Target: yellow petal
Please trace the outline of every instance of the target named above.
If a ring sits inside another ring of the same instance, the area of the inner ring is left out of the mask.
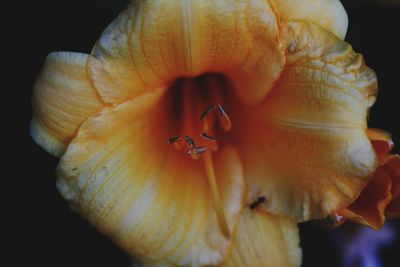
[[[93,50],[89,62],[89,70],[94,83],[105,101],[111,103],[120,102],[127,98],[134,97],[154,88],[165,87],[178,77],[187,76],[196,76],[208,72],[221,72],[227,75],[234,83],[241,98],[246,101],[255,102],[263,98],[278,78],[285,61],[284,52],[278,39],[279,29],[276,16],[267,0],[245,1],[224,0],[218,1],[207,0],[183,1],[177,0],[145,1],[141,0],[131,4],[105,31]]]
[[[243,154],[246,177],[250,181],[253,199],[260,194],[268,198],[265,207],[272,213],[294,216],[300,221],[325,217],[333,212],[350,204],[360,193],[369,180],[378,164],[371,144],[366,134],[366,123],[367,111],[375,99],[376,81],[374,73],[365,66],[361,56],[353,52],[350,46],[316,24],[299,23],[283,24],[282,33],[286,40],[288,48],[288,63],[280,79],[263,104],[255,110],[244,111],[239,123],[244,130],[238,133],[237,139],[241,144],[241,156]]]
[[[333,33],[341,39],[344,39],[347,31],[348,23],[348,18],[343,6],[339,0],[272,0],[282,19],[287,20],[293,20],[311,22],[320,26]]]
[[[219,227],[210,190],[202,161],[192,159],[166,143],[168,136],[164,135],[170,125],[164,110],[164,104],[159,91],[145,94],[121,105],[107,108],[84,123],[62,158],[58,171],[58,186],[62,194],[74,204],[83,216],[135,258],[144,263],[180,265],[191,264],[195,266],[220,263],[224,259],[230,240],[224,236]],[[214,156],[214,165],[226,217],[231,231],[235,225],[243,202],[243,176],[239,157],[234,147],[227,146]]]
[[[62,154],[68,143],[76,133],[81,123],[93,113],[101,108],[102,104],[95,90],[88,79],[86,68],[86,64],[88,55],[79,53],[65,52],[50,53],[45,62],[43,70],[35,85],[32,102],[34,111],[34,116],[31,125],[31,133],[35,141],[51,154],[58,156]]]
[[[301,266],[301,249],[299,245],[299,235],[296,222],[290,219],[269,214],[262,211],[256,210],[245,209],[241,214],[235,233],[230,253],[227,258],[226,263],[222,266],[229,267],[243,267],[247,266],[256,267],[264,267],[268,266],[275,267]]]

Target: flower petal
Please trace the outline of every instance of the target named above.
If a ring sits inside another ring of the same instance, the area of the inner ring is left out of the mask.
[[[301,249],[299,245],[299,234],[296,222],[290,219],[269,214],[262,211],[256,210],[245,209],[241,214],[236,230],[230,253],[227,258],[226,262],[224,266],[229,267],[237,267],[250,266],[254,267],[271,266],[275,267],[294,266],[300,266],[302,257],[301,253]]]
[[[392,156],[388,154],[393,147],[394,145],[390,134],[379,129],[374,129],[368,128],[367,131],[368,138],[369,138],[372,144],[378,158],[379,163],[380,165],[384,165]]]
[[[51,154],[58,156],[62,154],[68,143],[76,133],[81,123],[93,113],[102,108],[102,103],[88,79],[86,71],[86,64],[88,55],[79,53],[65,52],[57,52],[49,54],[45,62],[43,70],[35,85],[32,102],[34,111],[34,116],[31,125],[31,134],[35,141]]]
[[[392,186],[392,181],[390,175],[383,167],[379,167],[375,173],[373,178],[364,189],[361,194],[354,203],[338,213],[349,220],[372,227],[377,230],[382,227],[385,221],[385,211],[392,198],[391,190]]]
[[[333,212],[350,204],[360,193],[371,177],[377,166],[376,157],[371,144],[366,134],[366,118],[368,109],[375,100],[376,80],[374,73],[365,66],[361,56],[354,53],[350,46],[319,26],[312,24],[293,22],[282,26],[282,33],[286,40],[288,48],[288,63],[280,79],[263,104],[255,110],[241,111],[242,116],[237,124],[247,131],[238,131],[236,139],[241,143],[240,150],[243,155],[246,179],[250,180],[252,193],[250,199],[262,194],[267,198],[266,209],[272,213],[294,216],[300,221],[325,217]]]
[[[386,212],[389,217],[399,217],[400,215],[400,157],[399,155],[395,155],[389,160],[387,162],[384,167],[386,171],[390,174],[392,181],[392,187],[391,192],[393,199],[392,201],[387,208]]]
[[[339,0],[272,0],[283,20],[297,20],[309,22],[312,22],[320,26],[333,33],[341,39],[344,39],[347,31],[348,23],[348,18],[345,10]]]
[[[224,259],[230,240],[223,235],[219,227],[202,160],[196,161],[166,143],[168,136],[164,135],[170,125],[163,108],[163,101],[159,91],[145,94],[123,104],[107,108],[84,123],[61,160],[58,172],[58,186],[64,197],[68,199],[77,207],[81,214],[135,258],[143,262],[156,265],[160,263],[175,265],[191,264],[195,266],[220,263]],[[214,156],[215,169],[226,218],[232,230],[235,225],[243,204],[243,178],[241,166],[237,152],[233,147],[227,146]]]
[[[279,29],[276,17],[269,3],[265,0],[243,1],[228,0],[214,1],[210,0],[182,1],[175,0],[145,1],[141,0],[131,4],[104,32],[93,50],[89,62],[89,70],[94,83],[105,101],[109,103],[120,102],[129,97],[134,97],[154,88],[165,87],[175,79],[184,76],[196,76],[208,72],[222,72],[232,79],[239,94],[245,101],[256,102],[263,98],[278,78],[285,61],[284,51],[278,37]]]

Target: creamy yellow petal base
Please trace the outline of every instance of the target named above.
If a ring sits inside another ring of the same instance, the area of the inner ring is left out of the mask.
[[[345,10],[339,0],[269,0],[273,3],[282,19],[287,20],[293,20],[311,22],[316,24],[335,34],[339,39],[344,39],[347,31],[348,23],[348,18]]]
[[[261,0],[247,1],[226,0],[222,1],[204,0],[183,1],[179,0],[166,0],[135,1],[105,30],[92,52],[88,67],[93,82],[107,103],[121,102],[128,98],[134,97],[154,88],[165,87],[179,77],[186,76],[196,76],[208,72],[222,72],[234,82],[237,92],[245,102],[259,102],[268,92],[279,76],[285,61],[284,51],[279,39],[279,26],[273,9],[267,1]]]
[[[264,207],[273,214],[283,214],[296,217],[300,221],[323,218],[335,211],[348,205],[358,196],[371,177],[377,166],[376,156],[366,133],[366,119],[368,110],[375,100],[376,80],[374,73],[364,65],[362,57],[354,52],[349,45],[315,24],[294,22],[282,25],[282,34],[287,44],[287,65],[281,77],[263,104],[258,108],[241,111],[242,117],[237,124],[247,130],[238,132],[236,139],[240,144],[240,152],[244,159],[246,179],[249,179],[251,192],[248,201],[262,195],[267,198]]]
[[[70,200],[82,215],[136,259],[147,264],[161,264],[201,266],[220,263],[225,258],[230,240],[224,236],[220,229],[202,160],[193,160],[184,153],[167,144],[167,130],[170,125],[163,108],[163,102],[159,92],[148,93],[120,105],[107,108],[84,123],[61,160],[58,170],[58,187],[64,197]],[[244,191],[243,176],[239,157],[234,147],[224,146],[214,157],[214,167],[226,217],[232,232],[243,204]]]
[[[32,102],[34,115],[31,125],[31,133],[34,140],[46,150],[53,155],[60,156],[64,151],[69,142],[76,133],[81,123],[96,111],[98,111],[103,105],[91,84],[88,78],[86,70],[86,63],[89,55],[79,53],[67,52],[56,52],[48,55],[41,74],[37,80],[34,89]]]
[[[301,250],[299,243],[299,232],[296,222],[288,218],[277,216],[258,210],[245,209],[241,214],[235,233],[230,253],[227,258],[224,267],[243,267],[247,266],[256,267],[289,267],[300,266],[302,257]]]

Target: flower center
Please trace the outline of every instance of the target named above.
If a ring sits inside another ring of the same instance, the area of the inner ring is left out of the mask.
[[[176,149],[178,153],[184,153],[188,158],[193,160],[202,159],[214,202],[218,220],[221,230],[229,238],[230,233],[223,207],[220,192],[217,184],[213,161],[213,153],[217,151],[221,142],[224,142],[224,138],[228,132],[232,129],[232,123],[225,106],[233,93],[232,87],[224,76],[219,74],[206,74],[195,78],[181,78],[175,81],[170,90],[170,107],[175,116],[179,118],[179,123],[173,123],[174,132],[171,136],[167,137],[167,144],[172,146]]]
[[[175,134],[168,138],[167,143],[172,145],[179,151],[181,151],[192,159],[198,159],[206,152],[214,152],[218,150],[218,140],[223,138],[224,133],[230,131],[232,127],[232,123],[223,102],[227,99],[225,95],[228,87],[230,87],[223,75],[215,74],[207,74],[194,78],[181,78],[175,81],[171,88],[171,102],[176,114],[179,118],[179,125],[174,125],[179,129],[174,129]]]

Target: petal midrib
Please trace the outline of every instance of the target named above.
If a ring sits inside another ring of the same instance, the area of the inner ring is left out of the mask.
[[[356,130],[365,129],[367,128],[366,124],[364,125],[342,125],[330,123],[313,123],[283,119],[278,118],[273,116],[266,116],[266,120],[267,119],[272,122],[275,123],[291,128],[296,128],[314,130],[312,129],[325,130]]]

